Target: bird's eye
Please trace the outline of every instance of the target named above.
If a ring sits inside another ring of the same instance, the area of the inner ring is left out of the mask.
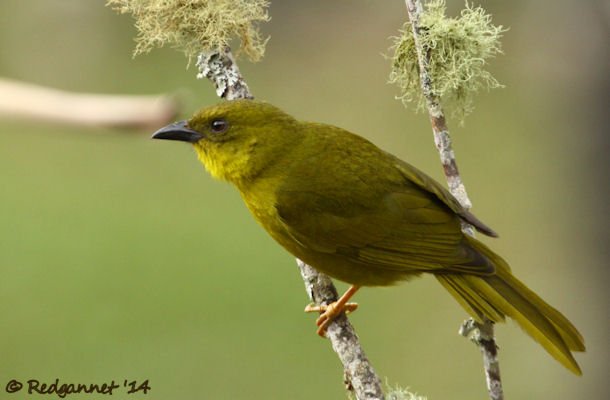
[[[226,131],[228,127],[228,124],[226,120],[222,119],[215,119],[211,121],[210,126],[211,131],[215,133],[222,133]]]

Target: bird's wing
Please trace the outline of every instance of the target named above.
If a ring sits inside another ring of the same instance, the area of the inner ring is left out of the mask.
[[[490,261],[469,246],[461,231],[460,216],[433,190],[426,187],[426,182],[415,182],[405,177],[394,165],[393,170],[375,174],[350,175],[346,182],[336,182],[317,178],[315,186],[300,182],[298,186],[285,185],[276,192],[276,209],[286,231],[296,242],[310,250],[326,253],[337,254],[370,266],[401,271],[467,272],[474,274],[488,274],[494,272],[494,268]]]
[[[390,157],[394,158],[396,168],[400,171],[404,178],[428,192],[433,194],[462,219],[466,222],[472,225],[480,232],[488,236],[495,237],[499,235],[492,229],[482,222],[474,215],[463,207],[455,197],[450,192],[437,182],[416,168],[405,162],[393,156],[388,154]]]

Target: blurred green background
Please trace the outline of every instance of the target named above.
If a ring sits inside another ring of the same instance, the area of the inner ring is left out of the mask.
[[[91,383],[149,379],[152,390],[146,395],[120,395],[116,398],[177,399],[345,399],[341,367],[328,343],[315,335],[314,316],[301,313],[308,300],[293,259],[256,225],[233,188],[208,177],[186,144],[148,141],[151,132],[69,127],[7,118],[0,122],[0,398],[23,399],[43,395],[7,394],[3,388],[10,379]],[[608,389],[608,180],[609,7],[607,1],[533,1],[483,2],[496,23],[510,28],[503,42],[505,53],[490,67],[507,89],[482,94],[465,127],[451,125],[458,161],[477,215],[502,234],[500,240],[486,241],[510,262],[517,276],[569,317],[584,334],[589,352],[577,355],[585,376],[572,376],[510,322],[497,328],[506,398],[560,399],[603,398]],[[240,63],[253,93],[302,119],[329,122],[357,132],[441,180],[442,173],[426,116],[403,109],[387,79],[390,63],[381,56],[407,16],[403,1],[274,1],[270,9],[272,21],[261,28],[271,36],[265,59],[259,64]],[[184,116],[217,100],[209,81],[197,81],[180,53],[166,48],[132,60],[134,30],[130,16],[118,16],[99,1],[61,0],[3,0],[0,4],[0,76],[73,91],[134,94],[177,93],[184,103]],[[486,392],[479,351],[456,332],[465,314],[433,278],[427,277],[397,288],[364,290],[356,297],[361,307],[351,318],[379,375],[432,399],[485,399]],[[449,0],[449,8],[454,14],[464,3]],[[72,399],[98,399],[101,395],[72,395]]]

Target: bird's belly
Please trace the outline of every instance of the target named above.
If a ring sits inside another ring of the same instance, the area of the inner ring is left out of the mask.
[[[263,196],[256,196],[254,190],[245,195],[242,191],[242,196],[249,210],[260,225],[267,231],[270,236],[290,253],[302,261],[333,278],[352,284],[363,286],[388,286],[411,278],[420,274],[412,271],[395,270],[365,263],[352,259],[345,255],[311,249],[299,242],[290,234],[278,214],[273,197]]]
[[[383,268],[373,265],[356,261],[339,254],[324,253],[302,249],[300,253],[289,251],[304,262],[331,277],[353,285],[366,286],[389,286],[412,278],[420,274],[416,272],[407,272]]]

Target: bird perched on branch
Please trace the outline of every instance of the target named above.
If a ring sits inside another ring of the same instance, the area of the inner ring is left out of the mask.
[[[353,285],[338,301],[327,306],[310,307],[305,311],[320,311],[318,334],[323,335],[328,324],[341,312],[355,309],[356,305],[347,301],[361,286],[384,286],[410,279],[424,273],[432,274],[472,317],[479,321],[502,322],[507,316],[513,319],[563,365],[577,375],[582,373],[571,351],[585,351],[584,339],[571,322],[513,276],[507,263],[485,245],[462,232],[461,223],[466,222],[485,235],[496,237],[496,233],[463,207],[444,187],[411,165],[380,149],[365,139],[335,126],[299,121],[272,105],[254,100],[234,100],[200,110],[190,120],[178,122],[157,131],[152,138],[185,141],[193,145],[200,160],[212,175],[235,185],[253,216],[279,244],[295,256],[323,273]]]

